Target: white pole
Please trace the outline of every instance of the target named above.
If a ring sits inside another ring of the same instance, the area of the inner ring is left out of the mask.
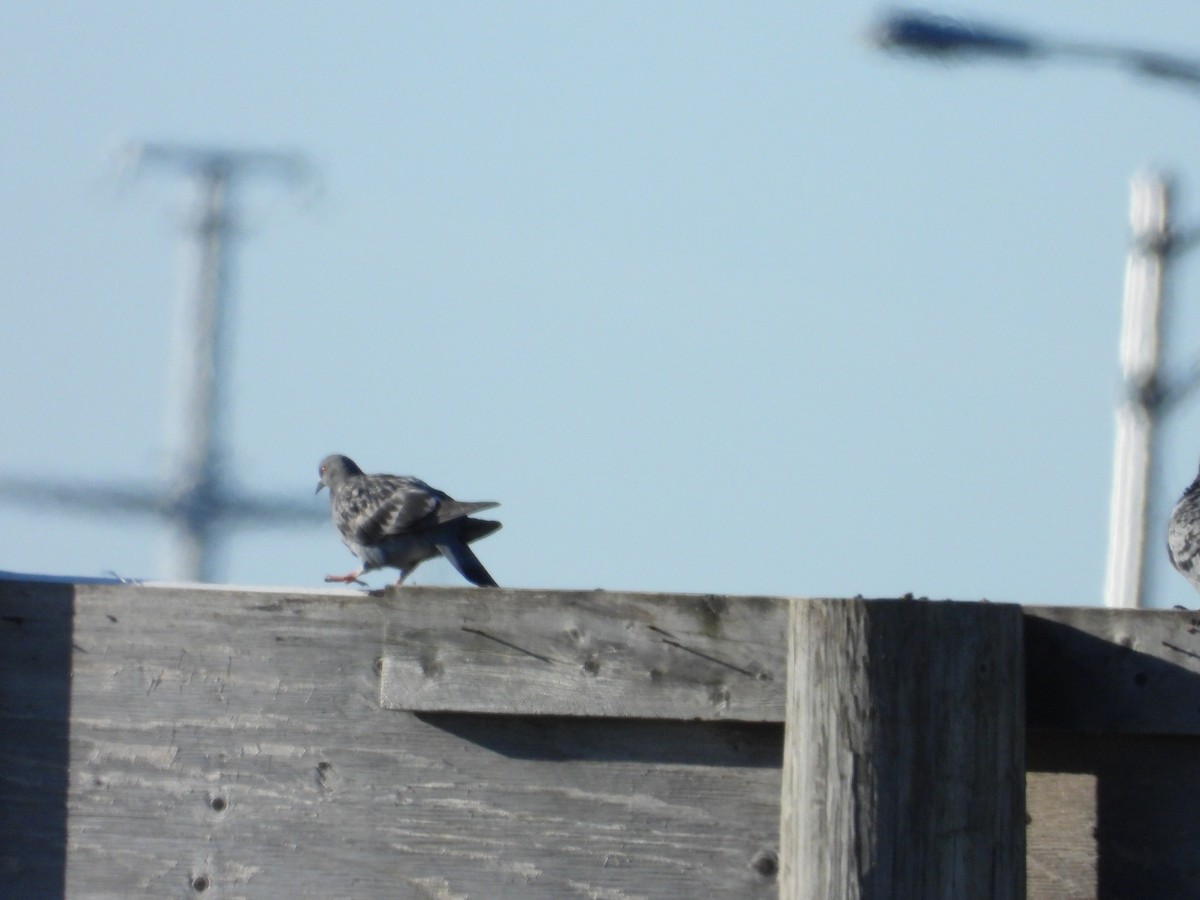
[[[1161,389],[1159,372],[1164,274],[1169,251],[1170,225],[1170,183],[1159,173],[1145,173],[1132,180],[1130,217],[1133,239],[1126,271],[1120,353],[1124,389],[1116,413],[1116,433],[1104,605],[1113,608],[1140,608],[1145,598],[1146,572],[1147,521],[1156,463],[1154,440]]]

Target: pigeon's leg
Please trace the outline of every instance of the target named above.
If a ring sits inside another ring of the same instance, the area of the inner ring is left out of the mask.
[[[365,571],[361,569],[342,575],[328,575],[323,579],[327,583],[366,584],[358,577]]]
[[[416,566],[410,566],[412,567],[400,569],[400,574],[394,586],[401,586],[409,575],[415,570]]]

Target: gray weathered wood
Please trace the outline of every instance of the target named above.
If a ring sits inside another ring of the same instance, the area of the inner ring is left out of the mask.
[[[1026,804],[1028,821],[1026,833],[1026,890],[1029,900],[1089,900],[1097,896],[1097,781],[1096,774],[1026,771]],[[1031,737],[1029,753],[1036,753],[1037,738]],[[1166,896],[1155,891],[1148,891],[1148,897]]]
[[[523,592],[506,594],[502,602],[481,602],[477,594],[457,593],[431,602],[427,595],[401,589],[389,597],[395,615],[389,620],[382,665],[381,701],[385,707],[403,710],[663,719],[670,720],[782,721],[786,607],[777,599],[638,595],[601,592]]]
[[[403,589],[389,596],[397,614],[383,650],[382,702],[388,707],[418,710],[783,722],[785,706],[786,601],[775,598],[668,597],[600,592],[504,592],[501,603],[481,603],[477,594],[454,594],[434,601],[418,590]],[[1115,610],[1084,607],[1025,607],[1029,703],[1027,725],[1031,729],[1117,733],[1200,734],[1200,634],[1200,612]],[[502,674],[506,681],[504,692],[489,689]]]
[[[1029,728],[1100,733],[1200,735],[1200,611],[1120,610],[1080,607],[1025,607],[1028,702],[1027,723]]]
[[[388,595],[0,582],[0,897],[555,897],[774,897],[784,713],[787,600],[408,588]],[[1028,892],[1031,900],[1071,897],[1187,896],[1200,877],[1195,809],[1200,807],[1200,689],[1200,622],[1196,613],[1026,607],[1029,721],[1028,748]],[[451,675],[419,714],[380,708],[387,670],[423,656]],[[552,668],[541,710],[567,709],[573,717],[532,716],[528,685],[509,705],[503,664]],[[630,678],[630,719],[611,698],[587,712],[579,683]],[[680,695],[693,721],[659,719],[655,707],[669,689]],[[728,690],[728,707],[711,701],[709,685]],[[648,680],[664,693],[657,699],[637,696]],[[532,634],[550,664],[528,656]]]
[[[19,897],[144,897],[567,898],[774,897],[781,728],[769,725],[416,714],[380,708],[378,667],[409,608],[390,597],[129,586],[54,586],[2,583],[0,592],[0,895]],[[433,605],[469,594],[479,603],[516,603],[521,595],[468,589],[418,589],[403,596]]]
[[[780,896],[789,900],[916,897],[932,900],[1024,898],[1024,762],[1022,620],[1020,607],[1003,605],[883,601],[793,601],[782,797]]]

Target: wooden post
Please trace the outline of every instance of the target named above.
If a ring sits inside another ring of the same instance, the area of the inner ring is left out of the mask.
[[[870,900],[874,898],[918,897],[928,900],[1014,900],[1024,897],[1024,710],[1022,612],[1018,606],[899,600],[795,600],[792,605],[781,821],[781,900]]]

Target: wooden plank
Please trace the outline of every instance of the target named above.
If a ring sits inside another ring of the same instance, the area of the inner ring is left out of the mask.
[[[393,612],[382,661],[381,702],[387,708],[431,712],[457,712],[728,721],[782,721],[786,605],[776,598],[621,594],[606,592],[497,592],[430,596],[429,592],[404,588],[387,596]]]
[[[381,703],[390,708],[424,711],[641,717],[667,719],[783,722],[785,703],[784,653],[785,601],[775,598],[709,598],[586,592],[499,592],[494,602],[477,593],[436,602],[418,589],[404,589],[388,597],[398,611],[398,625],[389,633],[382,662]],[[1026,606],[1027,728],[1086,732],[1200,734],[1200,705],[1190,700],[1200,692],[1200,615],[1193,612]],[[503,693],[490,689],[501,676],[506,680]]]
[[[1097,842],[1097,779],[1094,773],[1070,773],[1029,771],[1026,776],[1027,833],[1026,886],[1028,900],[1091,900],[1098,895],[1097,865],[1099,856]]]
[[[507,716],[501,689],[489,690],[494,715],[380,709],[383,661],[421,650],[421,607],[520,606],[544,593],[417,589],[395,596],[71,585],[0,583],[0,893],[20,897],[306,896],[485,897],[774,897],[783,730],[776,724]],[[1187,704],[1195,701],[1197,614],[1057,608],[1025,610],[1037,658],[1030,661],[1029,707],[1044,731],[1029,733],[1029,897],[1185,896],[1200,879],[1194,811],[1200,803],[1200,741]],[[783,717],[782,626],[768,624],[786,601],[757,598],[740,610],[725,609],[708,629],[694,596],[673,613],[673,598],[593,593],[567,595],[605,674],[615,673],[620,621],[638,633],[652,620],[678,643],[658,648],[700,715],[713,716],[695,688],[716,671],[734,687],[730,699],[770,721]],[[749,671],[770,672],[752,705],[730,660]],[[622,666],[642,685],[650,650],[642,647]],[[735,654],[714,663],[685,650],[718,646]],[[678,633],[660,624],[678,615]],[[694,632],[712,644],[689,643]]]
[[[1028,728],[1097,733],[1200,735],[1200,613],[1186,611],[1121,610],[1075,607],[1026,607],[1027,721]]]
[[[42,744],[60,791],[44,797],[0,775],[0,810],[9,811],[8,797],[24,797],[27,812],[58,825],[63,844],[44,867],[61,885],[48,895],[72,897],[370,897],[607,898],[774,897],[781,728],[775,725],[414,714],[379,707],[379,665],[393,635],[404,633],[408,606],[348,592],[325,595],[126,586],[79,587],[71,594],[36,593],[21,609],[27,631],[58,632],[51,644],[74,671],[69,683],[59,675],[59,702],[32,708],[20,727],[43,728]],[[0,629],[0,684],[35,684],[44,660],[19,653],[21,635]],[[476,589],[420,589],[429,605],[496,598]],[[9,816],[0,835],[5,880],[27,861],[6,851],[23,821]],[[0,584],[0,623],[19,592],[45,589]],[[10,730],[9,705],[0,732]]]
[[[966,897],[1024,898],[1025,860],[1022,616],[1019,606],[942,602],[797,600],[793,602],[782,798],[780,897],[786,900],[865,900],[901,897],[954,900]]]

